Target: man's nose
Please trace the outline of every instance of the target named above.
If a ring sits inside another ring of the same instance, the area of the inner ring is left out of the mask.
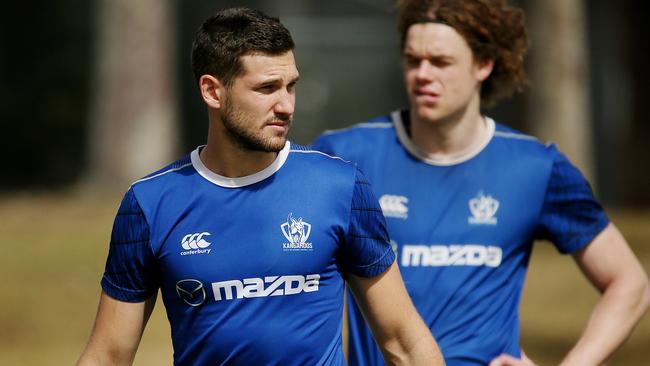
[[[416,76],[419,80],[423,80],[430,81],[432,80],[434,71],[434,67],[433,66],[429,60],[424,59],[420,61],[420,62],[417,69]]]
[[[276,114],[289,115],[293,115],[295,108],[295,94],[287,90],[283,90],[280,95],[278,100],[274,106],[274,111]]]

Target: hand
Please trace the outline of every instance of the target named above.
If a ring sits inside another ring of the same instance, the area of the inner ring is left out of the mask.
[[[523,351],[522,351],[521,355],[521,359],[512,356],[507,354],[502,354],[492,360],[489,366],[535,366],[535,364],[527,357]]]

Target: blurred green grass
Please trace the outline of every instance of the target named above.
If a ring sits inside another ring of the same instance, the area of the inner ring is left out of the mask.
[[[68,195],[25,195],[0,198],[0,241],[3,251],[0,257],[0,277],[2,281],[0,303],[0,365],[55,365],[74,364],[86,342],[94,319],[100,290],[99,283],[102,274],[113,217],[120,199],[119,195],[90,196]],[[535,248],[521,306],[522,330],[522,345],[531,358],[541,365],[555,365],[579,335],[598,294],[582,276],[570,257],[559,255],[549,243],[539,243]],[[159,301],[145,333],[135,361],[136,365],[171,365],[172,355],[170,333],[163,307]],[[642,261],[647,272],[650,268],[650,210],[607,210]],[[650,316],[646,315],[631,337],[610,361],[610,365],[650,365]]]

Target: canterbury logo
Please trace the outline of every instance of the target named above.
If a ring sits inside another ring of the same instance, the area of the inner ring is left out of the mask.
[[[407,205],[408,201],[408,198],[404,196],[392,195],[387,194],[382,196],[379,201],[382,211],[385,217],[388,217],[406,219],[408,216],[408,209]]]
[[[203,237],[211,235],[209,232],[203,232],[201,233],[189,234],[183,237],[181,244],[184,250],[188,250],[195,249],[204,248],[208,247],[211,243],[206,241]]]
[[[209,232],[203,232],[201,233],[197,233],[185,235],[181,241],[181,246],[185,251],[181,252],[181,255],[202,254],[206,254],[212,250],[206,247],[211,246],[211,242],[208,242],[205,238],[211,235]]]

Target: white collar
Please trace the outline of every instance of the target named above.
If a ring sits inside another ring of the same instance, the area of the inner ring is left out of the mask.
[[[477,155],[486,147],[493,137],[495,130],[495,123],[493,119],[485,117],[486,124],[488,131],[480,142],[470,150],[457,154],[432,154],[424,151],[417,146],[408,135],[400,111],[391,112],[391,117],[395,126],[398,138],[401,143],[408,152],[420,160],[428,164],[438,166],[449,166],[458,164],[469,160]]]
[[[285,145],[271,164],[262,170],[253,174],[246,176],[234,178],[223,176],[215,173],[207,168],[200,159],[199,152],[204,146],[200,146],[191,153],[191,162],[196,171],[205,179],[216,185],[227,188],[239,188],[259,182],[269,177],[279,170],[283,165],[288,157],[290,148],[290,142],[286,141]]]

